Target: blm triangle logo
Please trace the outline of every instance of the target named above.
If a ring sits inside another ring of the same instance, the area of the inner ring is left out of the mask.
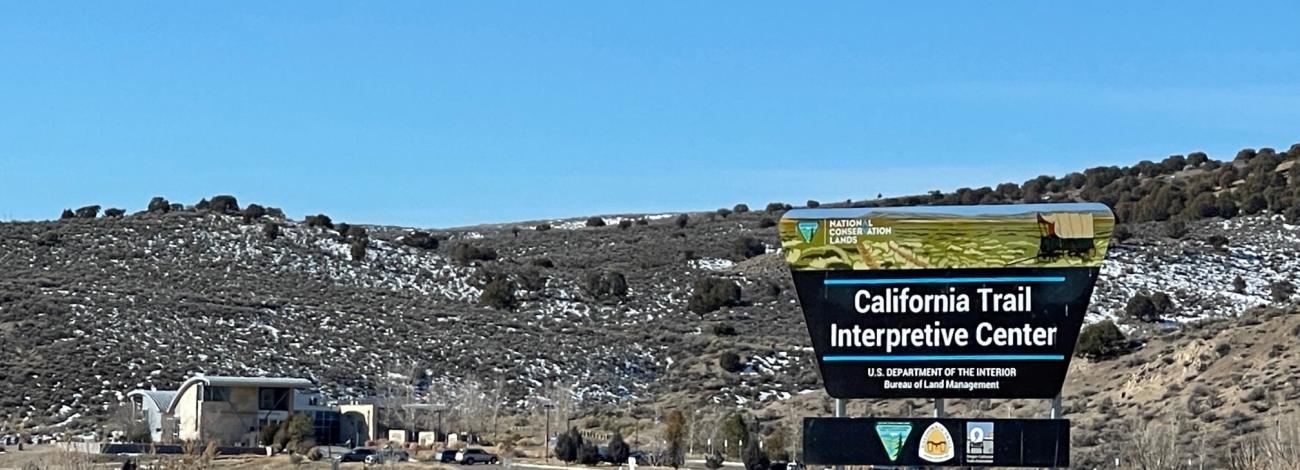
[[[815,221],[801,221],[797,223],[798,231],[805,243],[810,243],[815,234],[820,222]]]
[[[909,435],[913,424],[905,422],[880,422],[875,424],[875,428],[888,457],[891,462],[896,461]]]

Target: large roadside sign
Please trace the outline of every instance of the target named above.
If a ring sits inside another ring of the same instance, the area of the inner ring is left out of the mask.
[[[781,245],[789,264],[827,392],[834,398],[1052,398],[1060,393],[1091,294],[1114,227],[1114,214],[1104,204],[1066,204],[810,209],[788,211],[779,224]]]

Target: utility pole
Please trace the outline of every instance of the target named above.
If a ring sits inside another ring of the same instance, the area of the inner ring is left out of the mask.
[[[543,440],[544,454],[544,460],[549,463],[549,445],[550,433],[549,429],[550,421],[550,410],[554,407],[551,403],[547,403],[542,406],[545,410],[545,435]]]

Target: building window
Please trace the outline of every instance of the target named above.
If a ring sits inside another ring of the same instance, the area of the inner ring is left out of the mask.
[[[230,387],[214,386],[205,386],[203,389],[203,401],[211,401],[230,402]]]
[[[259,399],[259,409],[264,410],[271,410],[288,411],[290,407],[290,389],[278,388],[261,388],[258,395]]]

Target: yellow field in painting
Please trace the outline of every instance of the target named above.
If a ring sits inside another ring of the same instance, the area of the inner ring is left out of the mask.
[[[1093,249],[1081,254],[1047,254],[1039,257],[1039,248],[1042,235],[1039,224],[1033,219],[1021,216],[1014,218],[916,218],[887,220],[887,225],[893,227],[892,235],[865,237],[856,245],[807,245],[797,236],[782,236],[782,246],[793,269],[913,269],[1031,267],[1071,267],[1099,265],[1107,249],[1114,226],[1114,218],[1096,216],[1094,223]]]

